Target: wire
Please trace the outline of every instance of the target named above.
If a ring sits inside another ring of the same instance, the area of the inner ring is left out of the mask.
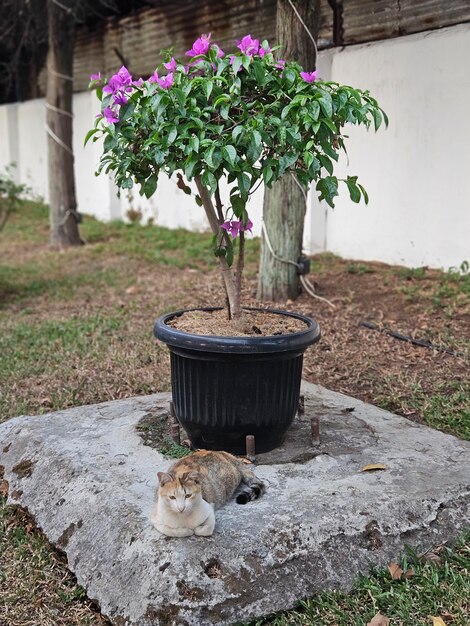
[[[294,4],[293,4],[292,0],[288,0],[288,1],[297,17],[306,31],[310,38],[314,46],[315,52],[315,57],[317,60],[318,54],[318,50],[316,42],[311,32],[303,20]]]
[[[60,139],[52,130],[46,122],[45,127],[45,129],[48,135],[67,152],[71,155],[73,156],[73,150]]]
[[[267,231],[266,226],[264,221],[262,221],[262,231],[264,235],[268,248],[271,254],[274,258],[280,262],[293,265],[294,266],[298,269],[298,265],[297,263],[287,259],[284,259],[277,255],[274,251],[269,237]]]
[[[302,273],[299,277],[302,285],[305,290],[310,296],[326,303],[335,310],[336,306],[329,300],[323,297],[322,297],[315,293],[314,287],[311,283]]]
[[[70,112],[59,108],[46,102],[45,107],[49,109],[59,113],[65,116],[69,117],[73,119],[74,115]]]

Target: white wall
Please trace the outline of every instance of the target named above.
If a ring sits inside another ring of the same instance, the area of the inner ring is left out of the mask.
[[[378,133],[355,127],[348,128],[348,159],[342,157],[337,170],[338,178],[356,174],[371,196],[369,205],[351,203],[345,186],[333,210],[316,200],[315,191],[311,192],[306,221],[304,244],[308,252],[331,251],[348,258],[400,263],[409,266],[452,267],[470,259],[470,152],[470,84],[467,60],[470,56],[470,24],[380,42],[321,52],[318,65],[321,77],[370,90],[390,117],[389,130],[380,129]],[[99,161],[100,143],[89,142],[85,149],[82,141],[88,129],[92,127],[99,106],[94,93],[81,93],[74,96],[74,146],[79,210],[105,220],[124,217],[129,207],[142,210],[145,216],[162,225],[200,230],[207,227],[203,210],[166,178],[160,180],[157,194],[150,200],[143,199],[134,189],[130,200],[125,192],[118,199],[113,181],[105,175],[95,177],[94,172]],[[18,179],[31,185],[36,193],[47,199],[47,146],[44,101],[34,100],[20,104],[0,106],[0,170],[12,160],[18,163]],[[263,191],[260,187],[248,207],[256,235],[260,232]]]
[[[369,131],[355,127],[347,131],[350,136],[347,146],[350,165],[344,157],[337,172],[339,178],[357,174],[371,196],[369,205],[356,205],[349,200],[347,192],[341,195],[334,210],[328,209],[326,227],[326,246],[328,250],[349,258],[382,261],[413,266],[425,265],[448,268],[470,259],[470,76],[468,65],[470,54],[470,24],[442,30],[348,48],[333,55],[331,73],[332,80],[369,89],[390,117],[389,130]]]

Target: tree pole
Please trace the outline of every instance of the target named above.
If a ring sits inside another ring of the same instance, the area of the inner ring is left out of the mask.
[[[301,254],[306,204],[305,198],[307,190],[301,186],[292,174],[287,173],[283,178],[265,190],[263,208],[263,221],[272,249],[277,256],[295,263]],[[280,52],[282,58],[295,60],[307,71],[313,71],[316,63],[316,48],[306,29],[310,31],[316,41],[318,37],[320,10],[320,0],[277,0],[276,30],[277,41],[282,47]],[[263,231],[261,248],[257,298],[263,301],[269,300],[280,301],[297,298],[299,292],[299,280],[296,268],[292,264],[277,260],[272,254],[266,241],[266,235]],[[297,15],[292,5],[296,6]]]
[[[64,246],[77,245],[83,243],[79,234],[74,172],[74,160],[72,140],[73,56],[74,46],[75,0],[47,0],[48,30],[47,79],[46,104],[46,128],[48,135],[48,166],[50,213],[50,240],[52,244]]]

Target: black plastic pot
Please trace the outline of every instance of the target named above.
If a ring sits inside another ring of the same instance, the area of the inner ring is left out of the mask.
[[[193,334],[178,330],[168,325],[168,321],[187,312],[179,311],[162,316],[155,322],[154,335],[170,348],[172,392],[175,411],[178,420],[188,434],[195,448],[220,449],[239,454],[245,453],[245,435],[255,435],[256,452],[269,451],[281,444],[287,430],[293,421],[299,402],[303,354],[307,347],[320,339],[320,331],[318,323],[312,319],[298,314],[272,309],[249,309],[297,318],[305,322],[306,328],[300,332],[273,336],[227,337]],[[214,311],[217,307],[200,310]]]

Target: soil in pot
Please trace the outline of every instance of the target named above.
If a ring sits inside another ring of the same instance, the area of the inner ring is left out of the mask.
[[[293,317],[283,316],[266,311],[244,310],[242,318],[238,320],[229,320],[226,308],[212,311],[202,310],[189,311],[168,321],[168,325],[182,331],[194,334],[220,336],[275,336],[299,332],[306,329],[306,325],[303,321]]]

